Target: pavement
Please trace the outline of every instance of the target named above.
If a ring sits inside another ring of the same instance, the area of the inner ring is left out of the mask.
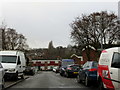
[[[23,79],[19,79],[16,81],[11,80],[5,81],[5,89],[7,89],[23,81],[29,78],[29,76],[25,76],[25,78]]]

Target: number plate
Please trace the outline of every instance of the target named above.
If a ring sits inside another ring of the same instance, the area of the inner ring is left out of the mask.
[[[74,74],[78,74],[78,72],[74,72]]]

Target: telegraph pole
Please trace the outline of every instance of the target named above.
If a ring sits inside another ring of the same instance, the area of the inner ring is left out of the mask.
[[[2,50],[5,50],[6,49],[5,44],[5,34],[6,24],[5,26],[4,22],[2,22],[2,25],[0,29],[1,30],[1,34],[2,34],[0,38],[1,38],[1,42],[2,48],[1,46]]]
[[[5,50],[5,29],[3,27],[2,32],[2,49]]]
[[[118,3],[118,19],[119,23],[118,28],[120,31],[120,0]],[[120,43],[120,38],[118,38],[118,42],[116,43]]]

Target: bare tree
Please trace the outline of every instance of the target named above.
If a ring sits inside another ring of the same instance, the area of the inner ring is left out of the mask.
[[[112,44],[116,44],[119,36],[120,36],[120,29],[119,31],[117,16],[113,13],[109,13],[106,11],[102,11],[100,12],[96,12],[91,14],[87,16],[88,15],[82,15],[82,17],[77,17],[70,25],[72,29],[71,33],[71,37],[74,42],[79,46],[83,46],[82,47],[86,46],[91,45],[95,47],[97,49],[101,47],[102,49],[103,44],[111,45]]]
[[[28,45],[26,44],[26,40],[27,40],[24,35],[20,34],[17,33],[15,29],[9,28],[7,28],[5,32],[5,46],[7,50],[21,50],[28,49]]]
[[[17,43],[18,37],[17,33],[15,29],[7,28],[6,32],[5,33],[5,43],[6,49],[11,50],[15,50],[16,46],[17,48]]]
[[[21,50],[25,50],[29,48],[29,47],[26,42],[27,39],[26,39],[24,35],[20,34],[18,34],[18,38],[17,47],[16,49]]]

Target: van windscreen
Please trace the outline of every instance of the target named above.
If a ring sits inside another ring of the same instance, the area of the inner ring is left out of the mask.
[[[16,63],[16,60],[17,56],[11,56],[5,55],[1,55],[0,58],[0,62],[5,63]]]

